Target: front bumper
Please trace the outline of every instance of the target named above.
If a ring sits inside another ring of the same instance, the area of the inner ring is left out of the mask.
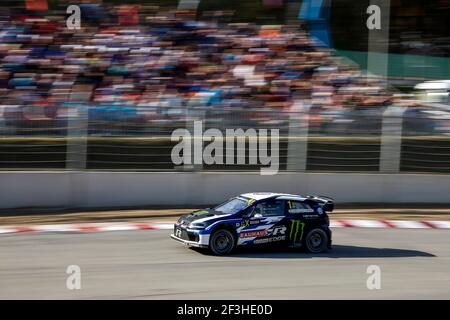
[[[207,248],[208,246],[208,244],[203,244],[199,242],[191,241],[182,239],[178,237],[173,234],[170,235],[171,238],[180,242],[186,245],[196,247],[203,248]]]
[[[173,231],[175,232],[169,236],[173,239],[183,243],[183,244],[194,247],[205,248],[209,247],[209,240],[210,234],[203,234],[198,230],[189,229],[175,223]]]

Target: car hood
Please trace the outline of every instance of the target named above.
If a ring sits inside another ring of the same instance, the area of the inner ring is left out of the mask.
[[[218,212],[212,209],[204,209],[200,210],[194,211],[188,214],[181,216],[178,222],[183,225],[187,225],[194,221],[199,222],[204,222],[212,220],[219,218],[223,218],[230,215],[231,214],[223,214],[222,212]]]

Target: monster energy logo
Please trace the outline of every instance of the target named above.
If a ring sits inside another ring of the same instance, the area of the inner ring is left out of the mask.
[[[300,235],[298,240],[301,241],[303,236],[305,223],[304,223],[299,220],[291,220],[291,222],[292,222],[290,231],[289,238],[295,242],[300,230]],[[301,225],[301,229],[300,227]]]

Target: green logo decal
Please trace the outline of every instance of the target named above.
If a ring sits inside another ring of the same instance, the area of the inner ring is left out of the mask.
[[[195,211],[190,214],[195,216],[203,214],[208,213],[208,210],[198,210],[200,211]]]
[[[298,241],[300,241],[302,240],[304,231],[305,223],[299,220],[291,220],[291,227],[289,236],[290,240],[293,240],[294,244],[297,240],[297,237],[300,230],[300,235]],[[300,227],[301,225],[301,229]]]

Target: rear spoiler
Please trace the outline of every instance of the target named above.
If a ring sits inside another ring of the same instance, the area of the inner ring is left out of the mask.
[[[312,200],[320,204],[322,208],[325,212],[332,212],[334,208],[334,199],[326,196],[320,196],[322,195],[317,196],[313,196],[311,195],[306,197],[308,198],[306,199]]]

